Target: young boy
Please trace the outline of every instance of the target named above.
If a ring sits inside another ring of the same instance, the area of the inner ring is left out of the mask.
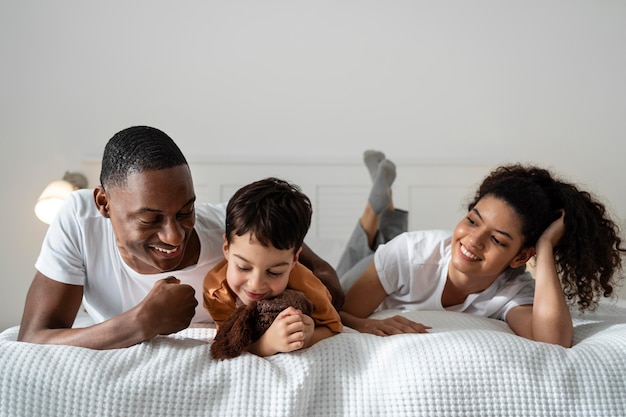
[[[287,288],[302,291],[314,305],[310,317],[292,307],[283,310],[264,334],[248,347],[248,351],[259,356],[269,356],[279,352],[288,352],[312,346],[316,342],[342,331],[341,319],[331,302],[330,294],[324,285],[305,267],[298,262],[304,239],[310,226],[312,212],[310,200],[294,185],[276,178],[267,178],[247,185],[238,190],[229,201],[226,210],[226,222],[222,248],[225,259],[213,268],[205,277],[203,294],[205,307],[218,326],[242,304],[247,305],[253,301],[270,298],[280,294]]]

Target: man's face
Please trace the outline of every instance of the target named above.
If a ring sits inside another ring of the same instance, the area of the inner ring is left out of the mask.
[[[165,272],[183,268],[195,264],[199,254],[199,247],[194,229],[195,219],[195,196],[191,175],[187,164],[171,168],[134,173],[128,176],[126,186],[121,188],[113,187],[109,189],[96,191],[96,200],[103,204],[104,214],[110,218],[115,235],[117,246],[125,263],[139,273],[146,274]]]

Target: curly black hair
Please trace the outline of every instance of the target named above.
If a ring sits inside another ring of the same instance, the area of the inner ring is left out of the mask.
[[[547,170],[539,167],[519,164],[499,166],[487,176],[477,190],[469,206],[470,211],[484,196],[493,196],[506,202],[522,219],[523,248],[533,247],[545,229],[560,216],[560,210],[564,210],[565,233],[554,250],[555,260],[565,296],[571,304],[577,303],[580,311],[595,309],[601,296],[610,297],[618,280],[623,279],[616,272],[622,270],[622,254],[626,252],[622,245],[619,226],[609,218],[605,205],[588,192],[581,190],[573,184],[561,180]]]

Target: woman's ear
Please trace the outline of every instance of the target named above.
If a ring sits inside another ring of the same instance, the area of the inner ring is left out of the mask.
[[[94,188],[94,200],[97,208],[101,215],[106,218],[110,218],[109,211],[108,202],[108,198],[104,189],[101,185]]]
[[[522,249],[513,259],[510,263],[509,266],[513,268],[517,268],[527,263],[530,258],[535,254],[535,249],[536,248],[532,247],[530,248]]]

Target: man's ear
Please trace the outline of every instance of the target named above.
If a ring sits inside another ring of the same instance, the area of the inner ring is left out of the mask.
[[[109,211],[108,202],[108,198],[104,189],[101,185],[94,188],[94,200],[97,208],[101,215],[106,218],[110,218]]]
[[[510,263],[509,266],[513,268],[516,268],[521,266],[527,263],[530,258],[535,254],[535,249],[536,248],[532,247],[530,248],[522,249],[513,259]]]

